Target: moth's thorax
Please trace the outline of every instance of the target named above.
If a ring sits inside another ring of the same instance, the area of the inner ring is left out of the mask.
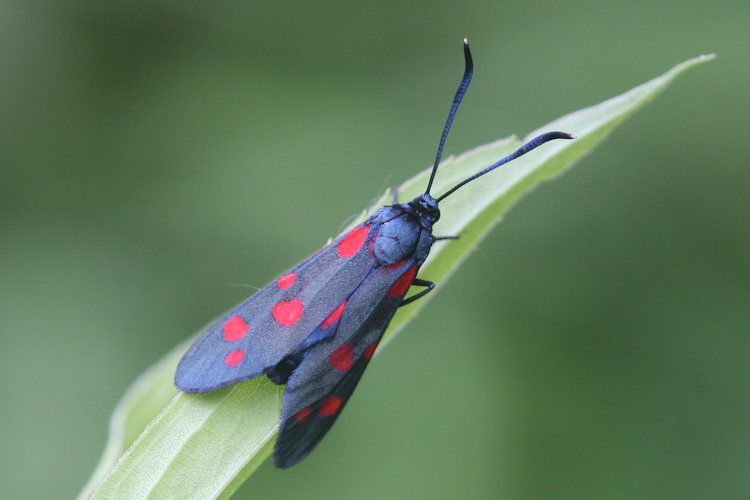
[[[413,259],[416,266],[420,266],[426,258],[434,241],[432,234],[432,224],[439,219],[440,214],[437,201],[428,194],[424,194],[405,204],[397,204],[383,207],[371,217],[369,222],[379,225],[378,232],[373,245],[373,252],[378,264],[384,266],[389,266],[408,259]]]

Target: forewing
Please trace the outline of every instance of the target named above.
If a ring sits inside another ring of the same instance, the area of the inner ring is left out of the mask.
[[[188,392],[207,392],[262,374],[264,370],[275,365],[288,354],[296,349],[367,277],[374,265],[371,242],[377,233],[377,228],[370,225],[360,225],[330,244],[298,266],[239,305],[206,331],[189,349],[181,360],[176,371],[175,382],[180,390]]]
[[[373,270],[348,300],[334,334],[311,347],[304,354],[304,358],[289,379],[283,399],[281,428],[275,448],[274,461],[278,467],[290,467],[306,457],[330,429],[348,400],[361,377],[384,332],[416,274],[416,267],[408,262],[403,262],[399,265]]]

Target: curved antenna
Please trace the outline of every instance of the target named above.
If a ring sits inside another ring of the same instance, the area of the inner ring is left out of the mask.
[[[464,185],[489,172],[500,166],[513,160],[519,157],[541,145],[552,140],[559,139],[575,139],[576,135],[555,131],[540,135],[525,144],[515,152],[473,175],[462,181],[436,199],[439,202]]]
[[[427,187],[425,194],[429,194],[434,179],[440,162],[445,141],[458,108],[471,80],[473,72],[473,61],[469,46],[468,39],[465,37],[463,41],[464,47],[465,67],[464,74],[454,97],[444,129],[440,141],[435,161]]]

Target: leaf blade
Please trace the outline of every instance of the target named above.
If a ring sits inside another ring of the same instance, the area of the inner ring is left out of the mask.
[[[271,452],[278,421],[282,390],[265,379],[254,379],[213,393],[201,395],[177,394],[172,385],[173,370],[187,345],[180,345],[142,376],[119,403],[112,419],[110,439],[100,464],[80,496],[95,498],[138,498],[182,495],[191,497],[226,498],[259,466]],[[538,130],[563,130],[580,136],[576,141],[555,141],[488,175],[487,179],[469,184],[444,201],[440,208],[444,215],[436,226],[437,235],[461,234],[461,239],[437,243],[420,273],[441,286],[506,212],[524,194],[543,181],[557,177],[604,139],[617,126],[661,92],[681,73],[714,57],[710,55],[684,61],[664,74],[609,100],[567,115]],[[519,147],[523,143],[514,137],[485,145],[443,162],[432,192],[440,194],[459,181]],[[433,296],[434,292],[412,306],[399,311],[386,333],[381,348],[401,330]],[[425,170],[399,187],[400,198],[409,199],[421,193],[430,170]],[[115,465],[114,458],[124,448],[138,427],[147,428]],[[391,201],[387,192],[367,213]],[[167,406],[147,427],[156,407]],[[103,473],[114,466],[107,476]]]

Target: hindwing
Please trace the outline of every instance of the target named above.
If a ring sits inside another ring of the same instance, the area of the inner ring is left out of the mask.
[[[324,436],[333,424],[348,400],[361,377],[380,340],[416,273],[416,267],[407,261],[394,266],[373,269],[367,277],[348,299],[333,334],[316,343],[300,354],[301,361],[289,378],[283,400],[280,434],[275,446],[274,461],[278,467],[286,468],[305,458]]]

